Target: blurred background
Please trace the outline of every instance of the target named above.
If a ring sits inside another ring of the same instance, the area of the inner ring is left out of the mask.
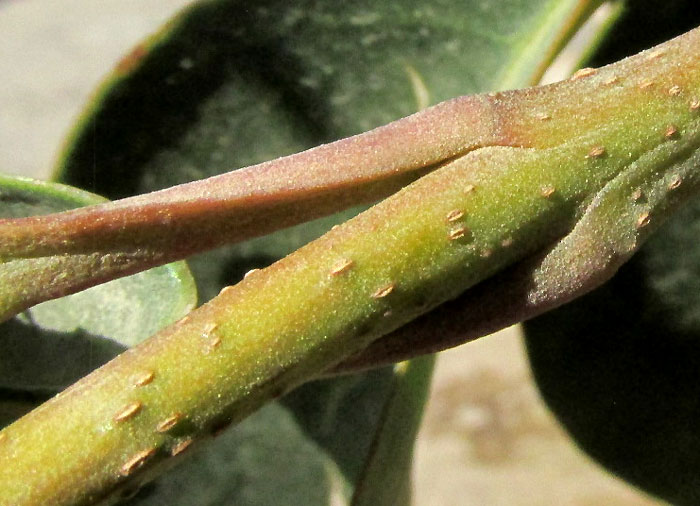
[[[512,328],[440,355],[423,427],[417,446],[415,469],[415,505],[525,505],[648,505],[659,504],[608,473],[577,449],[543,404],[532,380],[519,329]],[[46,178],[66,131],[102,77],[129,48],[158,27],[189,1],[185,0],[0,0],[0,159],[1,172]],[[555,80],[568,73],[571,63],[563,59],[546,79]]]

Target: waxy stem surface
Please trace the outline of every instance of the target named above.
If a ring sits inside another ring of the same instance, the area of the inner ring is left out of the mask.
[[[265,402],[318,375],[405,324],[509,266],[542,251],[552,251],[549,273],[555,282],[544,291],[575,286],[586,267],[609,266],[611,258],[626,258],[671,210],[697,189],[697,149],[700,145],[700,32],[694,32],[605,69],[583,71],[568,81],[541,88],[459,99],[451,104],[486,103],[484,121],[511,145],[477,148],[455,158],[364,213],[266,269],[255,272],[179,322],[123,354],[0,433],[0,504],[87,504],[114,499],[152,477],[194,445],[216,434],[229,423],[239,421]]]

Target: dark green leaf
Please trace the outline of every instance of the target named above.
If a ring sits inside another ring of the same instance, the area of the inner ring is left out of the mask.
[[[700,203],[694,201],[667,223],[608,284],[588,295],[526,324],[526,344],[537,383],[547,403],[581,447],[609,469],[638,486],[677,505],[696,505],[700,500],[700,430],[696,421],[700,418],[700,389],[696,386],[700,354],[697,344],[700,334],[700,255],[696,239],[700,228]],[[608,63],[669,38],[700,24],[700,14],[695,3],[687,0],[637,0],[629,3],[621,20],[594,58],[592,65]]]
[[[469,93],[533,84],[562,41],[575,30],[586,12],[602,2],[508,0],[497,3],[472,0],[468,2],[370,2],[366,0],[349,4],[306,0],[292,4],[272,0],[249,5],[239,0],[200,2],[171,23],[159,36],[139,47],[119,65],[77,127],[57,169],[63,181],[115,198],[162,188],[288,154],[333,139],[358,133],[411,113],[428,104]]]
[[[696,240],[700,227],[700,204],[696,202],[679,214],[652,238],[639,254],[623,267],[613,280],[598,290],[572,303],[526,323],[528,352],[537,383],[546,401],[574,438],[585,450],[614,472],[633,483],[675,504],[698,504],[700,497],[700,394],[697,377],[700,364],[700,254]]]
[[[508,0],[500,2],[442,0],[428,4],[419,1],[339,3],[306,0],[292,3],[269,0],[252,4],[231,0],[202,2],[186,12],[150,42],[139,47],[122,62],[78,124],[57,171],[61,180],[117,198],[154,190],[267,160],[375,127],[442,100],[464,94],[534,84],[558,49],[599,1]],[[313,383],[300,388],[282,402],[291,409],[306,435],[325,450],[351,485],[362,476],[369,482],[381,482],[370,456],[376,433],[394,379],[389,368],[368,374]],[[202,298],[212,298],[222,286],[237,282],[248,270],[268,265],[351,215],[352,211],[194,258],[192,264]],[[259,459],[269,465],[280,464],[276,476],[261,485],[270,490],[300,463],[269,457],[261,447]],[[281,436],[271,433],[265,437],[272,442]],[[269,504],[277,504],[281,494],[275,494]],[[416,385],[414,393],[418,397],[424,385]],[[406,472],[404,460],[399,474]]]
[[[430,6],[417,2],[347,4],[311,2],[288,5],[272,1],[248,8],[240,1],[202,2],[179,17],[155,39],[125,58],[79,124],[57,170],[62,181],[95,191],[113,199],[162,188],[263,161],[375,127],[416,111],[420,107],[462,94],[532,84],[556,48],[581,21],[582,12],[601,2],[572,2],[509,0],[498,5],[483,2],[457,3],[444,0]],[[250,253],[256,246],[218,252],[216,262],[208,255],[192,264],[202,298],[211,299],[221,286],[237,281],[242,269],[266,264],[300,246],[304,242],[282,239],[286,244],[272,253]],[[333,221],[323,221],[310,232],[284,234],[305,241],[322,234]],[[231,264],[241,255],[243,267]],[[261,249],[270,251],[266,240]]]
[[[697,8],[697,3],[691,0],[628,0],[623,11],[623,15],[616,24],[615,28],[601,45],[589,63],[596,67],[616,61],[663,42],[700,25],[700,13]]]
[[[308,436],[328,452],[332,457],[349,483],[354,483],[360,477],[373,440],[372,436],[382,416],[386,399],[390,394],[395,380],[391,366],[363,374],[346,376],[310,383],[297,389],[282,399],[281,403],[288,407],[295,415]]]

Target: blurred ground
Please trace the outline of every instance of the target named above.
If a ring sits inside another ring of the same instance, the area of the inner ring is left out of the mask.
[[[440,354],[424,425],[417,446],[415,485],[415,506],[601,506],[649,506],[661,504],[607,473],[575,447],[543,403],[533,382],[518,327],[514,327]]]
[[[657,504],[595,465],[572,444],[541,401],[532,381],[518,330],[511,329],[440,355],[423,429],[416,449],[416,506],[533,506],[537,505],[586,506],[649,506]],[[64,133],[100,78],[129,47],[158,26],[188,0],[0,0],[0,172],[45,177]]]

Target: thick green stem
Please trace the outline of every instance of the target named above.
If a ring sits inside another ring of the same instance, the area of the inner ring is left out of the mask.
[[[586,288],[586,279],[595,279],[600,268],[605,276],[616,257],[632,254],[653,226],[699,187],[695,160],[700,142],[700,31],[695,31],[655,49],[598,71],[588,70],[559,85],[489,96],[500,128],[515,147],[492,146],[475,149],[453,160],[374,207],[265,270],[255,272],[179,322],[101,368],[0,433],[0,501],[4,504],[91,504],[137,486],[168,465],[187,448],[216,434],[228,423],[242,419],[265,402],[318,375],[392,331],[535,252],[552,249],[542,273],[559,275],[533,292],[549,301],[560,286],[567,295]]]
[[[372,131],[296,154],[218,176],[153,193],[49,215],[15,219],[0,219],[0,321],[42,301],[72,293],[103,282],[228,244],[262,235],[360,204],[373,202],[389,195],[448,160],[484,145],[509,145],[493,113],[491,100],[484,96],[472,96],[447,102]]]

